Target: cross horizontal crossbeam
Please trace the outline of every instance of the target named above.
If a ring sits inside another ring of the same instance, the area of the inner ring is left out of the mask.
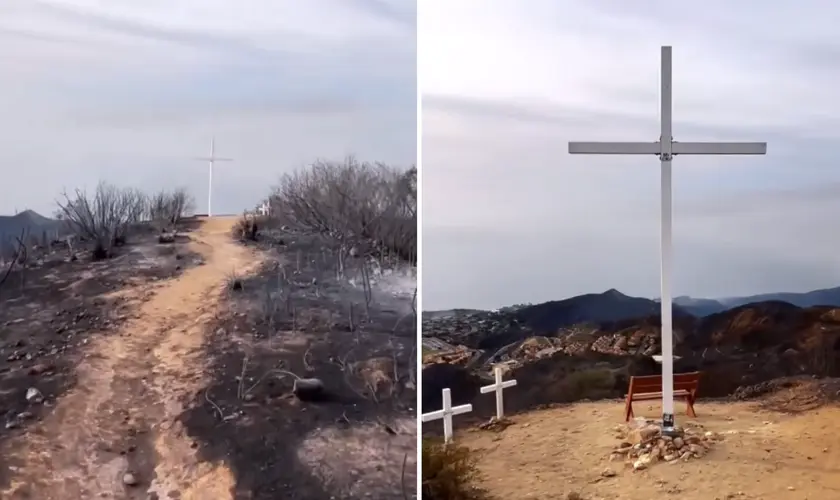
[[[766,154],[768,144],[761,142],[683,142],[671,141],[672,155],[686,154],[697,155],[759,155]],[[662,142],[569,142],[569,154],[601,154],[642,155],[649,154],[658,156],[662,154]]]
[[[421,415],[421,421],[426,422],[442,419],[444,424],[444,437],[446,444],[452,440],[453,432],[453,423],[452,416],[467,413],[472,411],[472,404],[466,404],[453,407],[451,403],[451,392],[449,388],[442,389],[442,409],[427,413]]]
[[[212,157],[196,157],[198,158],[194,158],[198,161],[207,161],[211,162],[226,161],[233,161],[233,159],[232,158]]]

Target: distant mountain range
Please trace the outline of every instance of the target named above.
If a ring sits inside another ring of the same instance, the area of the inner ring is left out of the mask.
[[[586,294],[561,300],[505,308],[500,311],[515,316],[518,321],[536,331],[548,332],[581,323],[598,323],[613,322],[659,315],[660,307],[658,299],[652,299],[628,296],[614,289],[598,294]],[[781,292],[721,299],[708,299],[683,296],[674,299],[673,314],[675,318],[682,316],[704,317],[748,304],[767,302],[783,302],[804,308],[816,306],[833,306],[840,307],[840,287],[800,293]],[[423,319],[427,320],[462,317],[485,311],[469,309],[451,309],[453,310],[423,311]]]
[[[586,294],[562,300],[504,308],[498,311],[484,311],[465,309],[458,309],[446,311],[432,311],[423,313],[423,335],[435,336],[438,329],[435,323],[441,324],[453,321],[472,325],[481,316],[483,325],[474,333],[471,327],[462,333],[474,339],[460,339],[459,343],[466,345],[472,344],[483,349],[492,349],[532,335],[552,335],[565,328],[583,324],[598,325],[619,322],[625,320],[647,318],[658,315],[660,311],[659,303],[651,299],[628,296],[614,289],[599,294]],[[675,319],[693,316],[678,305],[674,305],[673,312]]]
[[[20,236],[22,231],[28,230],[31,235],[38,237],[44,231],[54,233],[62,230],[62,223],[57,220],[45,217],[31,210],[26,210],[12,216],[0,216],[0,240],[4,240]]]
[[[737,307],[743,305],[764,302],[784,302],[804,308],[818,306],[840,306],[840,287],[815,290],[809,292],[797,293],[785,292],[761,294],[743,297],[737,297],[721,299],[701,299],[684,296],[675,298],[673,302],[686,311],[696,316],[705,316]]]
[[[577,296],[568,299],[521,307],[514,312],[520,321],[537,331],[553,331],[559,328],[570,326],[581,323],[599,323],[620,321],[626,319],[647,317],[659,314],[660,308],[659,303],[651,299],[627,296],[614,288],[600,294],[588,294]],[[673,316],[684,316],[689,314],[677,305],[673,305]]]

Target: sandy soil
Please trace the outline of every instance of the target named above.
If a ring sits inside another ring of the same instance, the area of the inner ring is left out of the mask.
[[[56,400],[43,419],[2,443],[1,457],[8,462],[8,485],[0,494],[2,499],[74,500],[100,498],[148,499],[152,498],[219,499],[232,498],[233,476],[225,464],[201,462],[196,457],[196,443],[187,436],[177,417],[185,410],[185,403],[205,384],[203,348],[207,323],[213,318],[215,305],[231,267],[245,273],[260,263],[254,252],[235,244],[228,234],[234,218],[214,218],[205,221],[192,235],[190,249],[204,257],[205,264],[184,271],[179,279],[164,282],[157,287],[153,296],[141,304],[137,313],[120,325],[117,334],[92,337],[86,344],[83,362],[76,369],[76,385]],[[126,487],[123,476],[129,471],[138,484]],[[143,288],[133,288],[128,294],[144,294]]]
[[[478,452],[483,476],[482,486],[498,499],[564,499],[574,491],[584,499],[646,500],[670,496],[691,500],[730,499],[821,499],[840,498],[840,443],[835,432],[840,416],[840,407],[832,404],[819,407],[791,392],[787,397],[774,396],[774,401],[738,402],[700,401],[697,405],[698,418],[690,421],[708,430],[723,433],[724,440],[716,445],[707,456],[687,462],[659,463],[644,471],[635,472],[621,461],[609,462],[610,451],[619,443],[615,428],[623,423],[623,403],[616,401],[584,403],[531,412],[513,417],[514,424],[500,433],[486,430],[459,430],[456,422],[456,440]],[[658,405],[636,404],[636,415],[657,418],[661,411]],[[615,477],[601,477],[606,467],[618,473]],[[768,410],[770,406],[784,411]]]

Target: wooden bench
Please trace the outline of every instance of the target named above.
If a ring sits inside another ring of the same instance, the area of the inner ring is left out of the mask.
[[[653,375],[651,376],[637,376],[631,377],[628,392],[626,396],[625,416],[627,422],[634,416],[632,405],[633,401],[662,400],[662,375]],[[685,400],[687,405],[687,414],[693,418],[697,418],[694,409],[694,405],[701,375],[700,371],[687,373],[674,374],[673,386],[675,399]]]

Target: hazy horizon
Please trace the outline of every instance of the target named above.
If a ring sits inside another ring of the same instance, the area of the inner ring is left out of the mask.
[[[587,292],[573,295],[528,302],[524,301],[514,302],[493,307],[468,307],[456,305],[445,307],[433,308],[427,308],[424,304],[423,312],[432,312],[454,310],[482,310],[486,311],[497,310],[506,307],[525,304],[536,304],[557,301],[561,301],[583,295],[593,294],[597,295],[605,293],[611,290],[616,290],[625,295],[636,298],[644,298],[659,302],[659,295],[647,296],[627,294],[617,289],[612,288],[606,290]],[[782,293],[805,293],[820,290],[821,289],[793,290],[778,290],[753,294],[747,294],[740,296],[724,296],[712,297],[688,295],[680,295],[673,297],[676,299],[686,297],[693,299],[698,299],[722,301],[744,297],[759,295]],[[835,288],[840,287],[840,282],[836,286],[827,288]]]

